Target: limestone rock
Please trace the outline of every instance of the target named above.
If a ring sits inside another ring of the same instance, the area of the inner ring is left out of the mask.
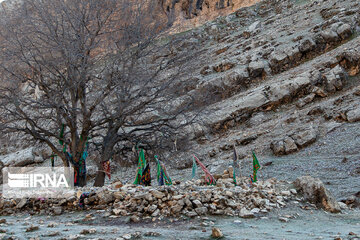
[[[325,187],[321,180],[317,178],[314,178],[310,176],[304,176],[297,178],[294,183],[295,187],[304,195],[304,198],[314,203],[323,208],[327,211],[334,213],[337,213],[341,211],[338,203],[334,197],[332,195]]]

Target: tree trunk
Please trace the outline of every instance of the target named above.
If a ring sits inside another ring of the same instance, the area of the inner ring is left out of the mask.
[[[86,185],[86,175],[82,176],[79,176],[78,181],[78,186],[81,187],[87,186]]]
[[[105,178],[105,173],[102,169],[102,171],[98,171],[95,179],[94,187],[100,187],[104,186]]]
[[[82,175],[83,176],[79,175],[79,167],[77,167],[73,165],[74,169],[74,186],[77,186],[82,187],[86,185],[86,174]]]

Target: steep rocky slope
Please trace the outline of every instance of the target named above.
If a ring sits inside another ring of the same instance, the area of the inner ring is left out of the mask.
[[[253,148],[260,156],[285,155],[295,153],[322,138],[335,129],[360,119],[359,103],[360,31],[360,3],[355,0],[345,0],[340,2],[333,0],[322,1],[292,0],[275,1],[265,0],[250,7],[242,8],[227,16],[220,17],[199,27],[177,35],[186,37],[187,41],[179,41],[171,54],[161,51],[155,59],[160,60],[180,52],[187,53],[192,62],[179,81],[179,93],[183,96],[203,96],[199,104],[205,106],[205,110],[200,114],[200,122],[190,127],[178,137],[190,137],[187,145],[177,145],[178,151],[164,155],[165,159],[179,170],[191,166],[190,153],[194,152],[210,167],[211,172],[218,172],[231,163],[232,146],[235,142],[241,158],[246,159]],[[186,3],[196,7],[196,1],[178,1],[176,7]],[[163,1],[164,6],[170,5],[170,1]],[[219,0],[209,4],[214,7]],[[250,171],[250,163],[246,168]],[[189,14],[188,18],[195,17]]]
[[[192,150],[216,162],[222,159],[229,159],[234,141],[241,153],[249,153],[251,148],[260,153],[268,155],[274,154],[279,155],[289,154],[307,146],[342,124],[359,120],[358,101],[358,83],[360,40],[357,36],[359,31],[359,2],[350,0],[339,3],[335,1],[264,1],[252,7],[242,9],[231,15],[217,20],[189,33],[189,40],[180,47],[180,51],[187,51],[197,55],[196,70],[191,75],[196,87],[188,94],[210,93],[212,97],[207,102],[207,112],[203,115],[204,126],[197,126],[194,136],[198,144],[193,145]],[[254,11],[262,8],[261,13]]]

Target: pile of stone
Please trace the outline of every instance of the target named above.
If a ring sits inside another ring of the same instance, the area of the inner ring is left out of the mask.
[[[278,181],[274,178],[250,184],[249,179],[237,177],[237,185],[233,184],[232,167],[221,175],[214,176],[217,180],[216,186],[208,186],[203,179],[183,182],[177,182],[173,186],[148,187],[116,182],[109,186],[98,188],[83,188],[62,199],[2,199],[0,203],[0,214],[7,215],[24,210],[32,214],[52,214],[56,215],[75,210],[107,210],[107,217],[130,216],[130,221],[136,222],[143,218],[159,218],[174,216],[182,216],[193,217],[207,215],[239,216],[243,218],[251,218],[263,215],[275,208],[283,208],[289,203],[297,204],[304,199],[315,203],[326,210],[332,212],[340,212],[339,205],[325,188],[320,180],[309,177],[298,178],[294,183],[297,189],[291,188],[288,182]],[[83,201],[83,206],[79,207],[79,199],[83,192],[91,193]],[[304,194],[304,197],[298,196],[298,192]]]
[[[122,185],[120,182],[114,183],[112,185],[100,188],[84,188],[75,193],[70,196],[66,196],[62,199],[22,199],[18,200],[14,199],[2,199],[0,203],[0,214],[5,215],[12,214],[18,211],[27,211],[31,214],[60,214],[68,211],[88,209],[105,209],[112,213],[110,215],[132,216],[132,220],[136,221],[143,217],[149,217],[184,216],[193,217],[201,215],[223,215],[234,216],[238,215],[241,217],[250,218],[260,214],[264,214],[270,211],[274,208],[280,208],[286,206],[287,202],[296,198],[296,189],[284,190],[279,189],[286,189],[285,183],[278,182],[276,179],[270,179],[263,181],[259,181],[250,185],[249,178],[237,178],[237,186],[233,183],[232,172],[232,167],[221,175],[214,176],[217,180],[216,186],[209,186],[205,184],[203,179],[183,182],[178,182],[171,186],[150,187],[138,186],[131,184]],[[83,192],[90,192],[90,196],[84,199],[84,208],[79,208],[79,198]]]

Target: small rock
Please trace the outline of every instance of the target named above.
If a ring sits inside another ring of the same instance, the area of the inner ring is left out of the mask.
[[[62,213],[62,207],[60,206],[54,206],[52,209],[53,213],[56,215],[61,215]]]
[[[198,208],[203,206],[201,202],[197,199],[193,201],[193,204]]]
[[[297,193],[296,189],[290,189],[290,192],[294,195],[298,194]]]
[[[57,223],[53,222],[49,223],[47,226],[48,228],[52,228],[58,225]]]
[[[341,209],[347,209],[347,205],[346,204],[342,202],[338,202],[339,205]]]
[[[130,217],[130,222],[132,222],[136,223],[140,221],[140,218],[138,216],[134,215]]]
[[[131,234],[126,234],[121,237],[124,238],[126,240],[130,240],[132,238]]]
[[[36,226],[32,225],[26,229],[26,232],[31,232],[39,230],[39,226]]]
[[[205,215],[208,211],[209,210],[205,207],[198,207],[200,208],[195,208],[195,212],[199,215]]]
[[[222,238],[223,236],[223,234],[219,228],[214,227],[212,228],[212,232],[211,236],[215,238]]]
[[[18,204],[17,204],[16,208],[19,209],[23,208],[26,204],[27,203],[27,199],[26,198],[22,198]]]
[[[143,235],[149,237],[156,237],[161,236],[161,234],[157,232],[147,232]]]
[[[94,228],[92,229],[84,229],[79,233],[83,235],[91,234],[95,234],[96,233],[96,229]]]
[[[240,211],[239,216],[242,218],[253,218],[255,217],[254,213],[253,213],[245,208],[242,208]]]
[[[53,232],[48,232],[48,233],[41,235],[44,237],[50,237],[59,236],[60,234],[60,232],[58,231],[51,231]]]
[[[281,195],[284,196],[290,196],[291,195],[290,191],[281,191]]]
[[[279,221],[283,222],[287,222],[290,220],[287,218],[283,217],[279,217]]]
[[[360,120],[360,109],[358,108],[355,109],[350,111],[346,113],[347,118],[349,122],[355,122]]]
[[[155,190],[151,191],[151,193],[155,198],[160,199],[164,198],[165,196],[165,194],[159,191]]]

